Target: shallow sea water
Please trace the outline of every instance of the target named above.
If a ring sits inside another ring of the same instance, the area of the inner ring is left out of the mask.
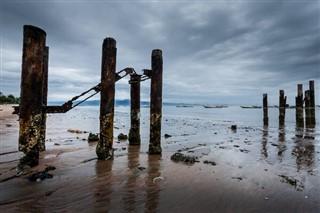
[[[67,132],[71,129],[95,133],[99,133],[99,107],[79,107],[65,114],[52,114],[47,117],[46,151],[41,154],[40,165],[29,172],[41,171],[48,165],[54,165],[57,169],[51,172],[53,178],[34,183],[27,180],[25,175],[2,182],[15,172],[14,168],[22,154],[17,152],[18,124],[16,120],[4,121],[1,133],[1,176],[1,190],[0,209],[6,212],[185,212],[320,212],[320,113],[318,108],[316,112],[317,127],[300,129],[295,127],[295,109],[286,110],[286,126],[278,127],[278,109],[269,109],[269,127],[263,127],[262,109],[243,109],[238,106],[218,109],[206,109],[201,106],[190,108],[182,108],[163,106],[162,135],[167,134],[173,136],[168,138],[162,137],[161,141],[163,151],[162,155],[149,156],[147,153],[149,141],[149,108],[141,108],[141,146],[129,146],[128,141],[120,141],[115,137],[120,133],[128,134],[130,126],[130,107],[115,107],[114,141],[115,155],[114,160],[100,161],[96,160],[95,148],[96,143],[87,143],[88,133],[78,134]],[[198,162],[191,164],[171,161],[170,157],[177,152],[196,157]],[[237,131],[230,130],[231,125],[237,125]],[[4,125],[10,123],[10,128]]]

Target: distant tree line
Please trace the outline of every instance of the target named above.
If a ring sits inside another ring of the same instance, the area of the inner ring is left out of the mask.
[[[0,104],[19,104],[20,100],[20,98],[17,98],[12,95],[11,94],[7,96],[5,95],[1,92],[0,93]]]

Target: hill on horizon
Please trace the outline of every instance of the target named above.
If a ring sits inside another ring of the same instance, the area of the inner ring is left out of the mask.
[[[89,100],[80,104],[80,106],[99,106],[100,104],[100,100]],[[116,98],[115,102],[115,106],[130,106],[130,100],[128,99],[117,100]],[[175,106],[180,105],[193,106],[197,104],[183,103],[177,103],[167,102],[163,102],[163,105],[166,106]],[[61,105],[66,102],[62,101],[49,101],[48,103],[49,107],[51,105]],[[150,102],[146,101],[142,101],[140,102],[141,106],[150,106]],[[79,101],[75,101],[74,104],[80,103],[79,102]]]

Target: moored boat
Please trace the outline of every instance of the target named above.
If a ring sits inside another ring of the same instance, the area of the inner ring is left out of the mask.
[[[189,105],[178,105],[175,107],[182,108],[189,108],[187,107],[191,108],[194,106]]]
[[[212,106],[208,105],[203,105],[204,108],[226,108],[229,106],[220,105],[216,105]]]
[[[251,105],[249,106],[240,106],[241,108],[248,109],[260,109],[263,107],[261,106]]]

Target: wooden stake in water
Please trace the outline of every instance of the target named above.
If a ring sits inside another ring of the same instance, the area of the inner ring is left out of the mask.
[[[311,116],[310,98],[310,92],[311,91],[307,90],[305,92],[305,100],[304,98],[305,104],[305,123],[307,128],[311,128],[312,127]]]
[[[21,86],[19,113],[19,151],[24,152],[25,156],[19,160],[19,167],[30,166],[36,166],[39,162],[39,141],[41,128],[42,118],[43,88],[44,59],[46,52],[46,32],[39,28],[28,25],[24,25],[23,50],[22,63]]]
[[[315,113],[315,97],[314,82],[315,81],[311,80],[309,82],[309,87],[310,103],[310,124],[313,128],[316,124]]]
[[[149,150],[149,154],[161,154],[162,151],[161,146],[161,130],[162,108],[162,82],[163,64],[162,51],[158,49],[152,51],[152,60],[151,83],[151,90],[150,113],[150,135]]]
[[[268,101],[267,94],[263,94],[263,115],[264,113],[263,121],[265,126],[268,126],[268,120],[269,122],[268,115]]]
[[[286,98],[288,98],[284,96],[284,90],[280,90],[279,93],[279,125],[282,126],[285,124],[285,118],[286,102]]]
[[[136,74],[132,74],[129,81],[130,85],[130,95],[131,101],[130,99],[131,107],[131,124],[129,134],[129,144],[132,145],[140,145],[141,141],[140,134],[140,87],[141,75]]]
[[[45,151],[46,130],[46,111],[45,107],[47,106],[47,102],[48,86],[48,67],[49,51],[49,47],[46,47],[45,51],[43,67],[43,84],[42,88],[43,92],[42,101],[42,117],[40,134],[39,143],[39,150],[41,151]]]
[[[101,77],[101,81],[100,104],[100,139],[98,143],[96,148],[96,152],[98,159],[103,160],[113,157],[113,133],[114,111],[115,85],[116,55],[116,40],[112,38],[105,38],[103,44],[102,56]]]
[[[297,87],[296,105],[296,126],[299,127],[304,127],[304,123],[303,106],[303,86],[302,84],[298,84]]]

